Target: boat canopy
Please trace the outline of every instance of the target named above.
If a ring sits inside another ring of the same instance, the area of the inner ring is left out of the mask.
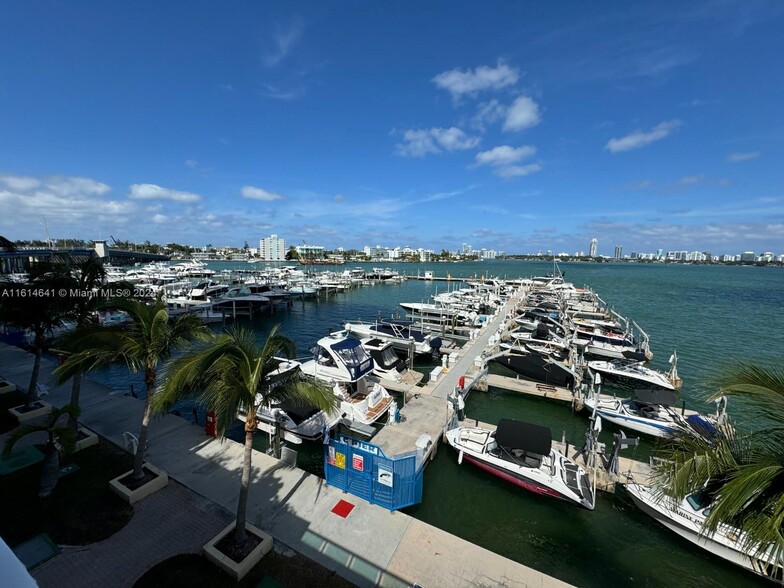
[[[499,446],[511,449],[519,449],[529,453],[548,456],[551,450],[552,436],[550,428],[548,427],[511,419],[502,419],[498,422],[495,438]]]
[[[676,396],[672,391],[657,389],[635,389],[633,393],[636,400],[645,404],[656,404],[668,406],[674,406],[677,402]]]

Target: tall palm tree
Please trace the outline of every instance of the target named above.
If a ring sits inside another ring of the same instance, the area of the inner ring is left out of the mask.
[[[657,450],[658,457],[663,458],[654,471],[656,487],[664,494],[679,499],[697,491],[706,490],[713,501],[704,531],[712,534],[724,523],[745,531],[743,549],[753,553],[772,547],[777,560],[784,556],[784,369],[741,364],[719,380],[720,389],[710,400],[717,400],[722,396],[731,397],[735,411],[734,428],[722,427],[710,438],[693,435],[682,435],[666,443]]]
[[[47,441],[45,450],[39,490],[39,497],[44,498],[52,494],[59,477],[60,465],[58,444],[66,454],[73,451],[76,439],[70,427],[57,424],[60,419],[64,414],[77,420],[79,408],[71,405],[66,405],[61,408],[52,410],[43,422],[35,424],[25,424],[15,429],[6,440],[3,452],[4,457],[10,455],[12,449],[17,442],[27,435],[44,431],[47,435]]]
[[[106,271],[100,258],[96,256],[90,256],[73,271],[68,274],[71,279],[71,290],[76,290],[81,293],[92,293],[96,295],[86,296],[77,295],[71,299],[71,305],[70,314],[76,324],[76,329],[80,330],[92,324],[90,320],[94,312],[107,302],[102,295],[103,289],[106,284]],[[69,404],[79,407],[82,372],[77,372],[73,374],[71,395]],[[78,424],[76,418],[69,416],[69,425],[76,434]]]
[[[15,295],[2,297],[0,301],[0,323],[9,324],[33,333],[32,348],[34,362],[26,397],[25,408],[31,408],[36,399],[42,353],[46,345],[46,337],[57,327],[61,325],[69,309],[68,299],[60,294],[62,288],[67,288],[69,283],[63,266],[49,262],[40,262],[30,267],[28,280],[21,284],[6,285],[6,288],[12,288]]]
[[[277,326],[272,329],[265,343],[261,347],[252,331],[236,327],[218,336],[202,349],[173,361],[167,367],[154,403],[156,412],[163,412],[184,397],[196,398],[199,403],[216,414],[218,435],[224,439],[227,430],[235,421],[239,410],[246,411],[244,452],[240,492],[233,538],[237,545],[243,545],[247,539],[245,527],[248,490],[250,479],[253,435],[257,427],[256,411],[267,402],[272,394],[277,401],[290,400],[329,411],[335,404],[335,398],[330,389],[321,385],[294,379],[274,383],[274,390],[269,376],[281,363],[276,357],[283,355],[291,357],[295,351],[291,340],[279,335]]]
[[[97,370],[112,364],[125,365],[134,373],[143,372],[146,390],[146,395],[132,477],[138,481],[144,478],[143,465],[152,411],[152,402],[156,389],[159,363],[170,358],[175,350],[208,335],[209,331],[196,316],[189,313],[181,315],[170,321],[165,304],[160,296],[151,305],[134,299],[119,299],[112,307],[129,314],[130,320],[127,324],[106,326],[96,325],[88,326],[63,338],[61,347],[72,354],[53,373],[59,385],[77,374]]]

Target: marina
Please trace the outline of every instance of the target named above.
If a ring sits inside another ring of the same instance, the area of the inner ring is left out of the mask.
[[[422,503],[406,508],[405,512],[522,563],[540,560],[533,545],[523,553],[503,547],[485,535],[477,536],[463,515],[457,518],[465,523],[459,528],[446,519],[434,495],[442,492],[447,504],[456,504],[457,494],[483,495],[491,487],[490,495],[500,492],[507,509],[531,510],[556,519],[574,514],[557,515],[555,508],[567,506],[542,504],[542,499],[504,489],[501,482],[491,481],[458,464],[454,450],[439,451],[444,431],[455,427],[459,403],[455,401],[455,390],[462,390],[465,417],[461,424],[493,431],[497,422],[511,411],[524,420],[548,424],[552,432],[553,447],[573,459],[595,479],[597,489],[612,492],[617,481],[633,480],[644,485],[650,472],[647,460],[650,442],[643,439],[640,448],[625,449],[617,458],[614,475],[610,474],[606,463],[592,468],[581,454],[585,431],[590,427],[589,412],[579,411],[585,398],[578,392],[590,382],[575,382],[569,387],[530,381],[507,371],[489,359],[496,355],[514,309],[530,291],[525,287],[518,287],[516,292],[478,327],[471,329],[455,350],[437,357],[427,356],[416,360],[413,367],[424,375],[422,383],[381,381],[393,394],[399,409],[399,417],[394,423],[388,418],[369,440],[389,456],[400,455],[420,449],[425,464]],[[397,310],[391,301],[379,304],[393,292],[395,300],[416,300],[435,293],[421,279],[360,288],[345,289],[320,302],[315,298],[280,305],[274,313],[259,313],[250,321],[259,333],[282,318],[284,331],[304,349],[320,339],[327,328],[341,328],[350,316],[369,317],[394,314]],[[678,344],[679,368],[684,380],[683,399],[689,403],[686,414],[706,411],[694,389],[703,380],[693,377],[695,364],[690,358],[690,349]],[[600,585],[600,578],[612,577],[622,585],[627,581],[610,569],[584,576],[543,562],[541,571],[580,585]],[[617,499],[598,493],[594,513],[606,525],[609,505],[615,505]],[[606,458],[611,460],[615,429],[608,424],[598,440],[606,445]],[[729,571],[712,561],[698,565],[702,575],[709,568],[722,577]],[[296,445],[302,467],[310,470],[307,445]],[[545,270],[545,265],[519,264],[529,276]],[[483,498],[479,516],[486,519],[494,508]],[[666,339],[662,326],[639,319],[654,333],[659,332]],[[129,382],[128,377],[115,372],[106,382]],[[628,308],[624,298],[616,299],[630,314],[637,307]],[[609,518],[630,515],[627,507]],[[316,441],[314,458],[318,462],[321,445]],[[657,336],[652,335],[651,347],[657,349]],[[592,283],[601,292],[605,283]],[[673,341],[664,340],[663,345],[673,347]],[[498,398],[505,407],[498,413]],[[499,264],[499,274],[508,268]],[[663,543],[668,545],[674,540],[664,538]],[[621,504],[627,500],[622,492]]]

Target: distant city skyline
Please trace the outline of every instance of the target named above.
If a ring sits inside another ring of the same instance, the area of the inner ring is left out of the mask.
[[[404,4],[252,3],[239,9],[221,4],[96,3],[45,1],[9,4],[3,12],[0,108],[0,234],[12,239],[63,237],[176,242],[191,245],[257,243],[264,235],[279,234],[289,242],[358,249],[375,243],[453,251],[463,245],[513,253],[586,250],[592,238],[598,238],[598,253],[613,257],[616,244],[626,251],[784,252],[784,174],[774,162],[784,160],[784,132],[779,128],[784,85],[775,56],[784,54],[784,3],[739,0],[639,3],[625,5],[491,2],[461,5]]]

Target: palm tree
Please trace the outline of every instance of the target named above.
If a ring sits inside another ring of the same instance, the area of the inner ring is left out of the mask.
[[[90,256],[78,267],[78,271],[70,273],[72,284],[70,289],[83,293],[94,292],[95,296],[78,295],[72,298],[70,315],[75,320],[77,332],[91,324],[90,320],[96,310],[107,301],[101,296],[102,289],[106,284],[106,272],[102,261],[96,256]],[[79,406],[82,372],[77,372],[73,374],[70,404],[76,407]],[[69,424],[76,434],[78,424],[76,418],[70,417]]]
[[[129,323],[109,326],[94,325],[88,326],[63,338],[61,347],[72,354],[53,373],[59,385],[77,374],[97,370],[112,364],[125,365],[134,373],[143,372],[146,390],[146,395],[132,477],[135,481],[144,479],[143,463],[152,411],[152,402],[156,387],[159,362],[169,359],[175,350],[202,337],[206,337],[209,332],[196,316],[189,313],[181,315],[170,321],[161,295],[150,305],[134,299],[121,299],[113,304],[114,308],[126,312],[130,318]]]
[[[654,483],[663,494],[679,500],[697,491],[706,491],[713,501],[703,532],[714,533],[723,523],[745,531],[743,548],[751,553],[760,553],[772,546],[774,558],[779,559],[784,555],[784,369],[741,364],[721,379],[719,391],[710,400],[719,400],[721,396],[732,397],[736,414],[734,430],[723,426],[712,436],[682,435],[666,443],[657,450],[657,456],[663,458],[654,471]]]
[[[60,468],[59,452],[58,443],[65,454],[72,452],[75,445],[75,435],[69,426],[61,426],[57,423],[64,414],[75,420],[78,418],[79,408],[71,405],[66,405],[61,408],[52,410],[43,422],[36,424],[26,424],[15,429],[6,440],[3,453],[4,457],[8,457],[13,447],[19,440],[28,435],[39,432],[47,432],[47,441],[45,450],[39,490],[39,497],[44,498],[49,496],[53,491],[58,481]]]
[[[34,357],[34,363],[26,397],[25,408],[31,408],[36,399],[42,353],[46,345],[46,337],[55,328],[61,325],[68,310],[68,299],[60,294],[61,289],[69,285],[63,266],[46,262],[40,262],[30,267],[28,280],[24,284],[14,285],[13,290],[18,294],[8,297],[4,296],[0,304],[0,322],[12,325],[24,330],[28,330],[33,333],[32,350]]]
[[[270,399],[272,385],[268,377],[280,363],[276,356],[285,355],[291,358],[295,347],[290,340],[278,334],[277,325],[271,331],[264,345],[260,347],[255,335],[249,331],[238,327],[218,336],[201,350],[180,358],[169,364],[154,403],[156,412],[163,412],[184,397],[195,397],[199,403],[216,414],[218,435],[224,439],[227,430],[235,421],[239,410],[246,410],[245,438],[241,485],[233,539],[236,545],[243,545],[248,540],[245,528],[248,490],[250,479],[253,435],[257,427],[256,411]],[[290,400],[328,410],[335,405],[335,397],[327,387],[295,379],[274,384],[274,398],[279,401]]]

